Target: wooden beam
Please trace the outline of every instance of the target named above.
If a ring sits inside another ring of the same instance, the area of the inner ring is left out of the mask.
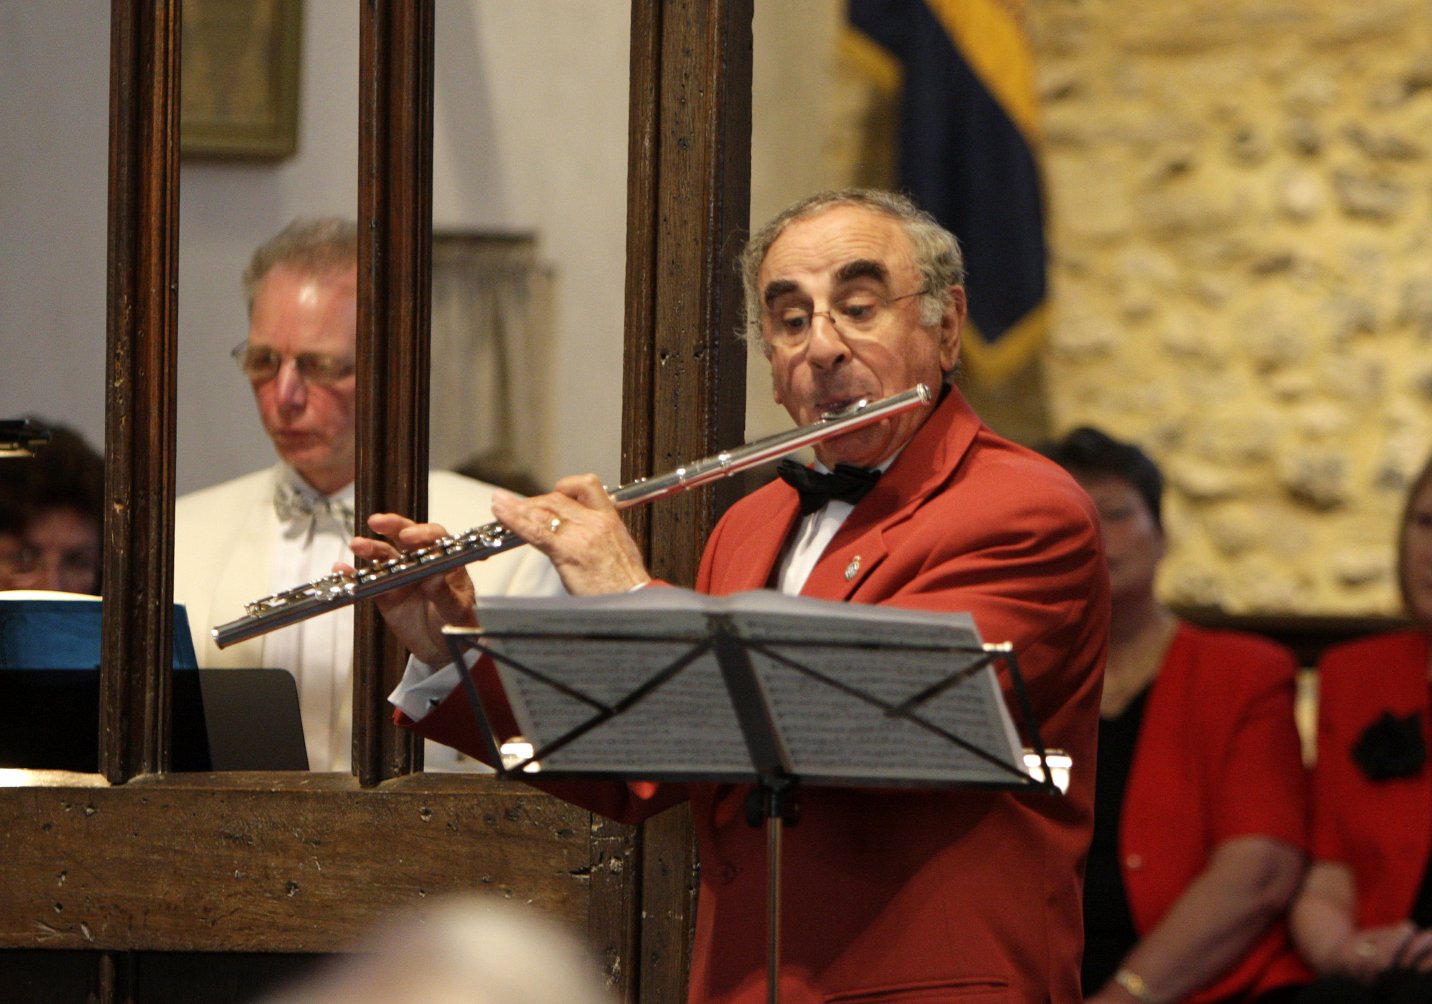
[[[636,0],[633,4],[628,191],[627,302],[623,416],[623,481],[659,473],[743,441],[745,397],[745,347],[736,334],[743,319],[742,294],[734,262],[749,222],[750,102],[752,0]],[[735,486],[724,482],[714,491],[696,491],[629,514],[654,571],[680,584],[693,584],[702,546],[718,515],[732,499]]]
[[[626,328],[622,481],[659,473],[743,441],[746,351],[735,335],[744,311],[734,259],[749,221],[752,0],[634,0],[632,5]],[[688,811],[681,807],[646,823],[642,839],[642,925],[640,1000],[656,1002],[684,999],[689,974],[689,946],[695,906],[695,852]],[[644,549],[653,573],[677,584],[693,585],[703,544],[736,489],[732,484],[682,495],[636,513],[629,525]]]
[[[411,776],[366,789],[345,775],[213,774],[142,776],[121,787],[109,787],[97,776],[36,774],[32,785],[0,789],[0,831],[7,833],[4,895],[0,897],[0,947],[183,951],[326,952],[347,951],[395,907],[416,908],[444,892],[479,891],[533,906],[580,931],[587,923],[594,841],[589,814],[523,786],[470,776]]]
[[[432,0],[364,0],[360,15],[359,199],[359,255],[357,439],[357,513],[400,512],[421,520],[426,516],[429,424],[434,14]],[[392,726],[386,697],[399,680],[407,656],[370,602],[355,608],[354,713],[353,765],[361,782],[367,786],[421,767],[421,745],[412,734]]]
[[[106,418],[103,612],[102,617],[100,770],[112,782],[167,767],[170,705],[175,418],[177,354],[179,0],[149,0],[140,4],[113,0],[111,20]]]

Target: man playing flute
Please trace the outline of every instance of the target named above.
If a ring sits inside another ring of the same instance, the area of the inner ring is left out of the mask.
[[[1079,1001],[1082,868],[1091,829],[1095,738],[1108,623],[1108,586],[1095,514],[1087,498],[1061,469],[985,428],[953,385],[967,309],[962,263],[955,238],[900,195],[857,189],[816,195],[794,205],[753,236],[743,256],[748,337],[770,362],[775,397],[801,425],[861,398],[879,399],[922,382],[945,385],[939,402],[827,440],[817,447],[818,473],[841,467],[834,494],[819,498],[820,486],[773,482],[734,506],[718,524],[704,552],[696,588],[716,595],[763,587],[828,599],[939,611],[969,611],[984,638],[1015,646],[1045,742],[1073,755],[1068,797],[992,790],[803,790],[800,822],[784,836],[781,995],[785,1001]],[[765,840],[744,818],[748,788],[728,784],[548,783],[549,791],[615,819],[635,823],[681,800],[690,800],[701,859],[701,882],[690,995],[692,1002],[750,1002],[765,999]],[[560,480],[552,493],[524,500],[498,492],[491,508],[498,519],[550,558],[570,593],[587,596],[653,586],[641,556],[597,478],[587,475]],[[431,738],[477,753],[481,743],[439,630],[443,624],[475,624],[474,594],[464,574],[450,572],[376,598],[386,618],[416,657],[393,698],[400,722]],[[368,522],[385,540],[354,539],[359,559],[382,559],[440,538],[443,528],[381,513]],[[484,659],[470,669],[485,686],[492,667]]]

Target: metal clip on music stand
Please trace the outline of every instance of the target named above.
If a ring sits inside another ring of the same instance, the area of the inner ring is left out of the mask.
[[[955,645],[885,639],[877,643],[819,641],[811,636],[829,632],[835,622],[818,619],[786,637],[751,628],[751,613],[705,611],[697,631],[690,620],[672,631],[637,630],[590,630],[591,623],[562,616],[560,598],[542,628],[521,630],[446,628],[450,649],[461,666],[472,647],[492,658],[531,752],[506,755],[471,673],[460,674],[489,757],[504,779],[700,782],[756,784],[747,803],[747,822],[767,829],[768,1002],[779,1001],[782,834],[785,826],[797,824],[800,786],[1016,788],[1058,794],[1059,790],[1011,646],[981,644],[970,623],[967,640]],[[911,747],[907,755],[877,763],[853,764],[846,740],[839,765],[818,751],[822,736],[838,734],[845,740],[876,720],[904,731],[895,745]],[[1015,703],[1033,747],[1031,754],[1020,748],[991,667],[998,661],[1007,665]],[[699,715],[703,735],[688,735],[687,726],[657,705],[678,686],[683,709],[699,699],[709,712]],[[630,677],[613,690],[600,653],[612,648],[623,667],[644,651]],[[958,736],[950,721],[953,709],[982,716],[981,742]],[[690,750],[714,747],[710,766],[691,766]],[[858,686],[842,671],[852,659],[868,669]],[[813,710],[799,695],[819,692],[827,701]],[[857,622],[847,614],[839,626],[847,637]],[[936,747],[950,755],[932,766],[928,759]],[[661,721],[663,735],[652,739],[651,722]],[[834,723],[827,718],[835,705],[843,709]]]

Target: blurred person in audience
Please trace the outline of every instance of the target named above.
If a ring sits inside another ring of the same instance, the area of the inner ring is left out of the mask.
[[[97,595],[100,589],[104,498],[104,462],[102,456],[89,447],[80,435],[68,428],[36,420],[51,432],[51,439],[31,457],[0,458],[0,589],[48,590]]]
[[[1407,629],[1331,647],[1319,662],[1318,755],[1314,774],[1310,872],[1291,912],[1295,942],[1319,976],[1299,1000],[1301,1004],[1432,1001],[1432,770],[1428,767],[1432,617],[1432,462],[1430,458],[1409,490],[1398,533],[1398,575],[1405,609],[1414,624]]]
[[[1142,449],[1082,426],[1045,451],[1084,487],[1099,513],[1111,585],[1110,647],[1101,704],[1094,836],[1085,878],[1083,987],[1089,1001],[1100,1003],[1289,1001],[1307,976],[1289,942],[1283,914],[1304,871],[1305,779],[1293,713],[1296,661],[1292,653],[1268,640],[1243,633],[1205,630],[1181,620],[1155,598],[1155,573],[1168,548],[1161,514],[1163,477]]]
[[[613,999],[602,991],[599,968],[569,933],[534,911],[474,895],[450,898],[421,915],[410,913],[383,926],[372,941],[354,955],[337,961],[303,984],[264,1000],[261,1004],[612,1004]]]
[[[23,540],[24,519],[17,507],[7,501],[0,503],[0,591],[24,588],[19,584],[24,576],[33,574],[35,566],[33,553],[29,551]],[[6,461],[0,459],[0,474],[9,465]]]
[[[351,219],[298,218],[254,251],[241,279],[248,309],[248,334],[230,353],[251,388],[261,421],[278,457],[271,467],[184,495],[176,502],[174,598],[185,605],[201,667],[277,667],[291,671],[297,683],[310,768],[318,771],[349,770],[351,760],[353,611],[346,608],[220,649],[209,632],[212,626],[243,616],[246,603],[329,575],[335,562],[350,559],[349,542],[353,535],[356,467],[356,408],[357,226]],[[526,547],[467,567],[478,595],[549,595],[560,591],[560,582],[546,557]],[[460,529],[490,522],[493,486],[449,472],[432,471],[427,482],[430,517]],[[427,745],[426,769],[463,769],[476,765],[448,748]]]

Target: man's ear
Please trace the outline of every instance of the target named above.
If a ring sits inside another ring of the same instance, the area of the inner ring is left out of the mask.
[[[967,315],[967,301],[965,289],[962,285],[955,285],[950,288],[950,298],[940,322],[939,333],[939,352],[942,370],[946,372],[953,370],[958,361],[962,342],[962,334]]]

